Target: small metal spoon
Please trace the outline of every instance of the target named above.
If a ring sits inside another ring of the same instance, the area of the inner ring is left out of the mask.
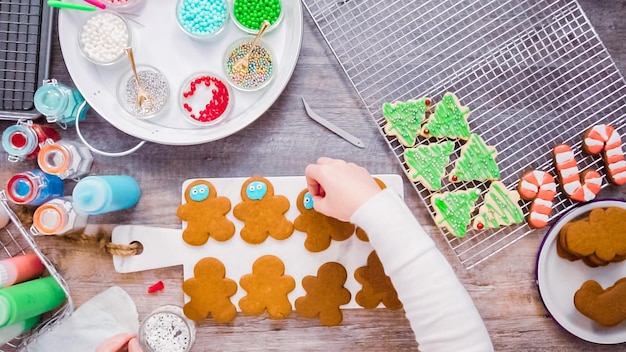
[[[140,86],[139,77],[136,68],[132,48],[128,47],[125,50],[133,72],[136,81],[137,89],[137,103],[140,108],[142,107],[144,103],[150,104],[151,102],[149,95],[141,85]]]
[[[249,57],[254,49],[258,43],[261,37],[266,30],[271,24],[266,20],[264,20],[257,34],[251,44],[250,48],[246,54],[241,58],[237,60],[233,66],[234,70],[238,72],[243,72],[248,73],[249,63]]]

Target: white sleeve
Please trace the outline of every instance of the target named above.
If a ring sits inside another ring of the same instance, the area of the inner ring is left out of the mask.
[[[351,221],[365,230],[384,267],[386,273],[392,280],[418,343],[420,351],[475,351],[480,352],[493,351],[492,343],[482,320],[469,295],[457,278],[449,263],[437,249],[432,240],[425,232],[401,198],[391,190],[385,189],[363,205],[353,214]]]

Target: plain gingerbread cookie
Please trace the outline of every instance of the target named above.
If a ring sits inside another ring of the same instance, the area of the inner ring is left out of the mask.
[[[215,321],[224,323],[232,321],[236,315],[236,308],[232,303],[230,299],[237,291],[237,286],[236,282],[225,277],[225,269],[223,264],[216,258],[209,257],[204,258],[197,262],[194,268],[194,277],[184,281],[182,287],[184,292],[192,299],[183,306],[183,313],[190,319],[197,321],[204,319],[211,315]]]
[[[342,322],[343,316],[340,306],[350,303],[351,296],[350,291],[344,287],[347,277],[347,273],[345,269],[341,264],[334,262],[329,262],[324,264],[318,269],[317,276],[306,276],[302,281],[303,288],[305,289],[306,295],[295,300],[295,308],[297,313],[307,318],[319,317],[321,323],[326,326],[334,326],[338,325]]]
[[[265,241],[268,236],[278,240],[284,240],[291,236],[294,230],[294,224],[285,217],[285,213],[289,210],[290,206],[288,199],[280,195],[274,195],[274,188],[270,181],[263,177],[258,176],[250,178],[243,183],[241,190],[241,196],[242,202],[236,205],[233,211],[234,216],[245,223],[240,233],[243,240],[251,244],[259,244]]]
[[[247,274],[241,277],[240,281],[240,285],[248,294],[239,300],[239,306],[242,312],[248,315],[255,316],[261,315],[266,309],[271,319],[281,319],[286,317],[292,312],[292,306],[288,298],[288,294],[295,289],[295,280],[290,276],[284,275],[285,268],[283,262],[277,257],[271,255],[267,255],[259,258],[254,262],[251,274]]]
[[[177,217],[184,221],[187,221],[187,226],[183,233],[183,240],[190,245],[199,246],[205,244],[208,240],[211,237],[218,241],[227,241],[234,235],[235,231],[234,224],[224,216],[231,210],[231,202],[227,197],[218,196],[215,188],[210,182],[203,180],[197,180],[189,184],[185,190],[184,195],[186,203],[179,206],[177,210]]]
[[[613,327],[619,324],[626,319],[626,278],[621,278],[612,286],[604,290],[600,284],[594,280],[589,280],[583,283],[580,289],[574,294],[574,305],[579,312],[604,327]]]
[[[398,299],[396,291],[390,279],[385,273],[382,264],[375,251],[372,251],[368,257],[366,266],[360,267],[355,271],[354,276],[357,281],[362,285],[362,289],[356,294],[355,301],[361,306],[367,309],[371,309],[376,308],[381,302],[389,309],[394,310],[403,308],[402,302]]]

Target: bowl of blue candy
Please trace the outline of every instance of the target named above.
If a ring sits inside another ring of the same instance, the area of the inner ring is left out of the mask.
[[[226,0],[178,0],[176,11],[177,23],[182,30],[192,38],[201,40],[214,38],[224,30],[229,17],[228,5]]]

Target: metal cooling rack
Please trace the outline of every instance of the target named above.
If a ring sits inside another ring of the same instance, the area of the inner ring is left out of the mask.
[[[383,128],[385,121],[381,109],[383,103],[430,96],[436,104],[447,91],[456,93],[462,104],[472,109],[469,119],[470,129],[481,136],[487,144],[497,147],[502,182],[514,190],[523,171],[537,169],[556,175],[551,156],[552,147],[559,143],[568,143],[574,149],[580,170],[593,167],[604,176],[604,186],[608,186],[601,158],[582,155],[581,136],[585,129],[599,123],[612,124],[622,134],[626,133],[626,82],[577,2],[573,0],[460,1],[454,0],[425,1],[421,0],[302,0],[359,95],[400,163],[409,172],[402,156],[405,148],[394,138],[385,135]],[[457,238],[446,231],[442,233],[460,261],[468,270],[533,231],[525,224],[495,230],[469,231],[464,238]],[[575,203],[557,193],[552,218],[573,207]],[[446,179],[442,192],[479,186],[484,195],[488,185],[483,183],[467,183],[451,184]],[[415,182],[415,189],[434,218],[434,211],[430,204],[431,192]],[[455,151],[447,168],[448,173],[459,155],[461,144],[457,141]],[[429,144],[428,140],[420,137],[416,145]],[[523,211],[528,214],[528,202],[523,205]]]
[[[34,92],[48,75],[50,52],[49,46],[51,39],[53,16],[52,9],[46,5],[46,0],[0,0],[0,100],[2,104],[0,108],[0,119],[34,119],[40,115],[34,106]]]
[[[0,345],[0,352],[5,352],[22,351],[31,342],[37,339],[38,336],[49,331],[54,326],[73,313],[74,307],[67,283],[56,270],[52,264],[38,248],[30,234],[23,226],[18,217],[8,205],[6,195],[4,190],[0,190],[0,208],[7,211],[11,220],[5,228],[0,230],[0,260],[31,252],[37,254],[46,268],[48,274],[54,277],[65,292],[66,296],[66,301],[58,308],[52,312],[42,315],[41,321],[29,331],[22,334],[4,345]]]

